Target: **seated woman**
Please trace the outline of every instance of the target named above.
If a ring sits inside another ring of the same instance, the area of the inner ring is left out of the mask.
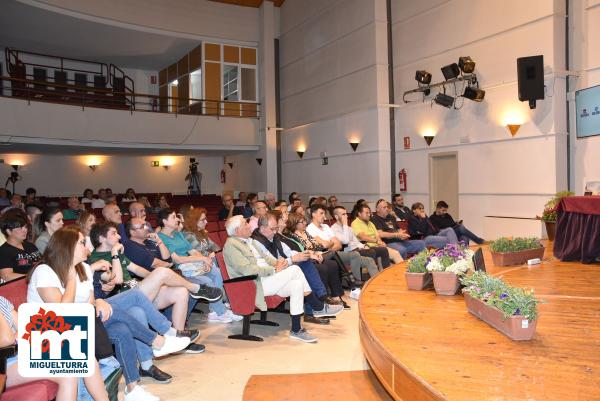
[[[204,231],[206,223],[206,213],[205,209],[192,209],[189,214],[196,222],[187,222],[188,232],[188,238],[195,239],[200,250],[193,246],[180,231],[185,223],[181,214],[179,218],[171,209],[162,209],[158,216],[159,224],[161,231],[157,234],[169,251],[173,262],[175,266],[185,271],[188,267],[197,269],[200,274],[192,275],[184,274],[189,281],[217,288],[223,291],[223,279],[214,257],[214,252],[208,252],[207,241],[203,240],[204,245],[200,244],[195,233],[200,231],[199,224]],[[208,304],[210,311],[208,318],[208,323],[230,323],[234,320],[238,321],[244,318],[235,315],[224,306],[222,298]],[[202,249],[208,254],[203,254],[200,249]],[[203,220],[199,219],[204,215]],[[198,214],[201,210],[205,211]]]
[[[39,251],[43,253],[53,233],[63,227],[63,214],[60,208],[46,208],[35,222],[37,223],[34,228],[35,238],[36,236],[35,244]]]
[[[87,188],[87,189],[84,190],[82,200],[81,198],[81,203],[84,204],[90,204],[90,207],[94,198],[94,194],[92,189]]]
[[[336,261],[332,259],[324,259],[323,254],[324,248],[305,231],[307,221],[303,215],[296,213],[292,213],[286,216],[283,212],[278,220],[278,235],[282,242],[292,250],[298,252],[309,251],[312,259],[318,271],[322,281],[328,288],[331,297],[338,297],[344,308],[349,309],[350,307],[343,299],[344,291],[342,287],[340,276],[340,267]],[[327,303],[333,303],[330,299]]]
[[[173,336],[163,337],[136,322],[122,309],[116,305],[112,305],[101,299],[95,299],[93,291],[92,274],[90,267],[84,262],[88,254],[83,235],[77,227],[72,226],[60,229],[52,236],[42,259],[42,263],[38,265],[30,272],[27,296],[27,301],[37,303],[90,303],[95,306],[97,314],[101,319],[116,347],[117,358],[123,366],[127,384],[125,394],[125,401],[144,400],[159,400],[138,385],[139,377],[135,363],[134,338],[151,345],[156,356],[160,356],[181,350],[189,344],[189,337],[178,338]],[[108,399],[98,364],[92,377],[84,378],[85,386],[95,401]],[[132,360],[134,369],[130,368]]]
[[[12,303],[0,295],[0,347],[10,346],[16,343],[16,338],[18,325],[17,314]],[[75,401],[77,397],[77,385],[78,379],[74,377],[54,377],[50,378],[44,378],[54,382],[58,385],[58,389],[56,397],[56,401]],[[18,371],[18,359],[16,355],[7,359],[6,380],[6,388],[8,389],[15,386],[38,380],[38,378],[22,377]]]
[[[91,242],[90,235],[91,230],[93,226],[94,226],[96,222],[96,218],[94,214],[86,211],[81,213],[77,221],[77,224],[85,238],[86,242],[86,247],[90,252],[93,252],[94,248]]]
[[[28,222],[21,212],[16,212],[8,211],[0,220],[0,230],[6,238],[6,242],[0,246],[0,280],[9,281],[26,275],[29,271],[41,257],[41,254],[35,245],[26,240],[28,231]]]
[[[121,200],[123,202],[133,202],[137,201],[136,194],[133,188],[128,188],[125,193],[125,194]]]
[[[425,212],[423,204],[419,202],[412,204],[411,208],[413,215],[409,216],[408,227],[411,239],[422,239],[425,243],[427,247],[442,248],[448,244],[458,244],[458,239],[456,234],[452,228],[446,228],[438,231],[430,221]]]

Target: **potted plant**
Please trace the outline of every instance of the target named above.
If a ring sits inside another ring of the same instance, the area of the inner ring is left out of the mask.
[[[432,273],[433,281],[435,290],[438,295],[456,295],[460,287],[459,277],[463,275],[469,270],[473,270],[473,263],[472,259],[474,252],[461,243],[457,245],[449,244],[443,248],[435,251],[429,255],[429,259],[426,265],[427,270]]]
[[[530,340],[534,335],[537,323],[537,306],[540,301],[536,299],[532,290],[528,291],[521,288],[511,287],[499,278],[492,277],[483,272],[475,272],[471,275],[462,277],[461,282],[464,286],[463,291],[467,308],[469,312],[487,323],[513,340]]]
[[[537,258],[542,259],[544,254],[544,248],[537,237],[533,237],[525,238],[519,237],[512,239],[501,237],[495,241],[491,242],[489,246],[494,265],[499,266],[504,266],[519,265],[527,262],[527,260]]]
[[[429,256],[429,251],[425,249],[408,260],[407,269],[405,274],[408,290],[423,290],[431,286],[432,280],[431,275],[427,269],[426,266]]]
[[[544,222],[548,236],[549,241],[554,241],[556,231],[557,209],[558,205],[562,198],[574,195],[574,193],[569,191],[562,191],[555,194],[555,196],[551,199],[544,205],[544,209],[542,215],[540,219]]]

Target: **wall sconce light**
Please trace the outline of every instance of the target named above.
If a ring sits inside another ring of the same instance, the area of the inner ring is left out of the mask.
[[[256,158],[257,163],[260,165],[262,165],[262,163],[263,159],[261,158]]]
[[[230,169],[234,168],[233,167],[233,163],[231,162],[226,163],[229,165]]]
[[[88,166],[91,170],[95,172],[96,168],[97,170],[98,165],[96,164],[92,164],[88,165]]]
[[[425,139],[425,140],[428,146],[430,146],[434,138],[434,136],[430,135],[426,135],[422,137]]]
[[[296,153],[297,153],[300,159],[302,159],[305,152],[305,151],[298,150]]]
[[[360,141],[355,139],[353,141],[352,139],[349,143],[352,148],[355,153],[360,143]]]
[[[514,137],[517,133],[521,126],[521,124],[507,124],[506,126],[509,130],[512,136]]]
[[[15,171],[19,171],[17,170],[23,165],[17,164],[13,164],[12,167]]]

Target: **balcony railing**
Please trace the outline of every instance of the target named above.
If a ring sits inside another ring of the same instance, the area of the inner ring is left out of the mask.
[[[260,118],[260,103],[227,101],[216,99],[204,99],[185,97],[171,97],[132,92],[127,80],[123,81],[122,91],[117,91],[114,86],[110,89],[100,88],[45,80],[41,81],[32,79],[0,76],[0,96],[23,99],[28,101],[60,103],[84,108],[89,107],[115,109],[133,112],[148,112],[193,115],[205,115],[222,117]]]

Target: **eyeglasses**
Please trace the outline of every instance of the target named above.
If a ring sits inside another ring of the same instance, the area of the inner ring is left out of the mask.
[[[132,225],[132,228],[137,230],[140,229],[147,229],[147,226],[144,224],[140,225]]]
[[[79,244],[85,247],[86,245],[86,240],[84,239],[77,242],[79,243]]]

